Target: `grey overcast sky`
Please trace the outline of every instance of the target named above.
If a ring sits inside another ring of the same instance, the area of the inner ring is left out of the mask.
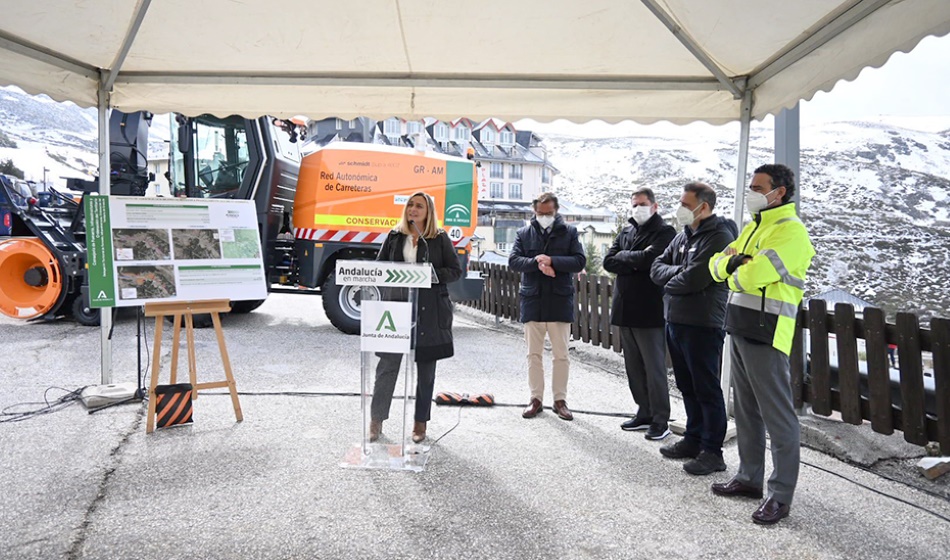
[[[867,68],[852,82],[841,81],[829,92],[818,92],[811,101],[802,103],[801,114],[802,125],[824,121],[843,120],[894,120],[907,127],[934,132],[950,128],[950,35],[942,37],[930,37],[923,39],[911,53],[896,53],[879,69]],[[547,133],[602,137],[631,135],[643,131],[643,126],[628,122],[611,125],[596,121],[580,125],[561,120],[550,123],[539,123],[529,120],[515,122],[515,127]],[[659,123],[654,126],[662,128],[673,126],[668,123]],[[709,126],[702,123],[686,126]]]

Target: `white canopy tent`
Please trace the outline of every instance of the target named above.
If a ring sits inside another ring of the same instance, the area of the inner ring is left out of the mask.
[[[109,169],[107,110],[227,114],[324,117],[485,118],[587,121],[591,119],[720,123],[742,121],[736,204],[741,206],[750,123],[857,76],[864,67],[882,65],[894,52],[911,50],[923,37],[950,33],[950,0],[483,0],[473,3],[444,0],[351,0],[347,1],[191,0],[0,0],[0,85],[16,85],[26,91],[85,106],[98,105],[100,112],[100,168]],[[103,318],[103,347],[107,346],[107,316]],[[100,191],[108,193],[107,174],[103,174]]]
[[[950,33],[950,1],[938,0],[487,0],[472,2],[433,0],[268,1],[192,0],[44,0],[37,2],[0,0],[0,82],[85,106],[97,105],[102,82],[110,94],[109,105],[124,111],[145,110],[164,112],[326,117],[487,118],[586,121],[590,119],[722,123],[741,119],[743,96],[751,93],[751,117],[761,118],[831,88],[839,79],[853,79],[865,66],[880,66],[896,51],[910,51],[924,36]]]

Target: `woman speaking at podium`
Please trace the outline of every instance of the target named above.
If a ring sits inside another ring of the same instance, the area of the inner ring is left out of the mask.
[[[426,438],[426,424],[430,416],[437,360],[454,356],[452,329],[452,308],[446,284],[459,280],[463,273],[453,245],[447,234],[438,227],[438,221],[432,197],[422,192],[417,192],[410,197],[405,206],[401,220],[387,236],[377,256],[377,260],[418,263],[431,263],[439,283],[418,291],[415,342],[415,357],[417,373],[416,399],[412,440],[418,444]],[[381,435],[383,422],[388,416],[403,354],[380,353],[371,406],[370,441],[376,441]]]

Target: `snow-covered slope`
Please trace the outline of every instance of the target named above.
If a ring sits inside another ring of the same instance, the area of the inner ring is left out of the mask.
[[[96,174],[98,165],[97,150],[97,119],[95,110],[83,110],[70,103],[57,103],[44,96],[29,96],[13,88],[0,88],[0,130],[10,141],[2,144],[15,144],[16,147],[0,147],[0,161],[11,159],[16,166],[24,171],[28,179],[43,181],[45,167],[48,181],[61,186],[65,183],[62,177],[90,178]]]
[[[902,310],[919,312],[925,319],[933,315],[950,316],[950,132],[926,133],[879,123],[843,122],[803,128],[801,136],[802,215],[812,235],[817,252],[808,282],[808,296],[839,287],[894,312]],[[720,195],[718,213],[733,216],[738,136],[736,127],[706,127],[698,132],[688,129],[660,137],[644,135],[626,138],[584,139],[545,135],[550,160],[562,171],[555,181],[557,191],[577,203],[594,206],[606,206],[625,213],[630,191],[639,186],[653,187],[665,215],[674,211],[684,183],[696,179],[712,184]],[[751,141],[749,171],[772,160],[773,130],[754,126]]]

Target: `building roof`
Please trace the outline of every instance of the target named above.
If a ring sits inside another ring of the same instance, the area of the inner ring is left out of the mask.
[[[815,295],[806,299],[810,300],[817,299],[826,301],[829,308],[833,308],[835,303],[851,303],[856,311],[861,311],[867,307],[874,307],[874,304],[860,298],[842,289],[836,288]]]
[[[566,215],[582,216],[601,217],[613,221],[616,217],[616,213],[607,208],[590,208],[579,205],[569,201],[559,201],[559,213]]]
[[[478,262],[482,262],[492,264],[507,265],[509,261],[508,256],[494,251],[490,250],[482,252],[480,255],[475,255],[479,258],[472,260],[477,260]]]
[[[592,221],[580,221],[578,222],[567,222],[576,227],[578,231],[583,232],[592,229],[596,234],[609,235],[614,235],[617,230],[617,224],[612,222]]]

